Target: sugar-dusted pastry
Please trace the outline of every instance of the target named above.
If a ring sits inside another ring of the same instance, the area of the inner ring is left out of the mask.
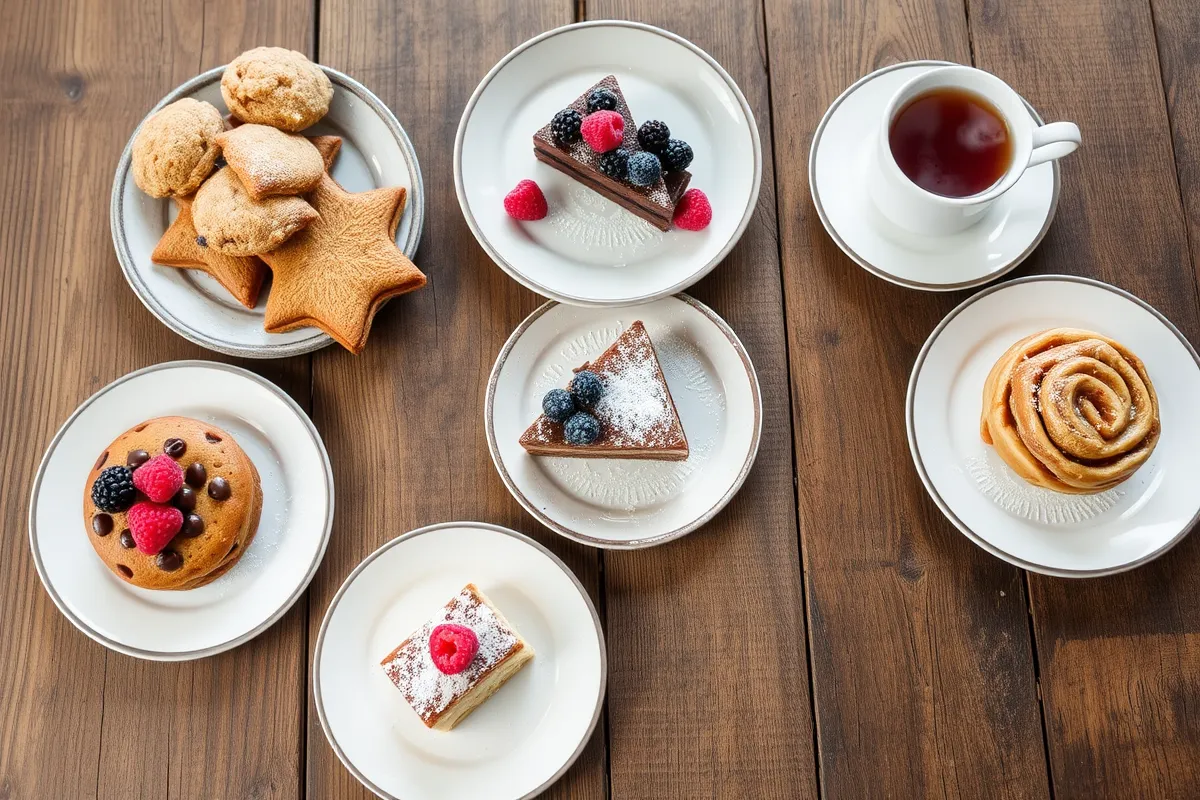
[[[144,121],[134,140],[131,155],[132,173],[136,185],[152,197],[184,196],[194,193],[212,170],[221,150],[215,139],[225,130],[225,121],[217,108],[208,103],[185,97],[166,106]]]
[[[266,125],[244,124],[218,135],[217,140],[227,165],[237,176],[249,196],[256,201],[270,196],[303,194],[314,189],[324,169],[324,164],[321,154],[308,139],[300,135],[287,133]]]
[[[1030,335],[1014,344],[994,365],[984,385],[981,436],[1014,471],[1029,483],[1062,493],[1087,494],[1099,493],[1128,479],[1151,456],[1160,435],[1159,408],[1154,388],[1142,362],[1122,345],[1102,335],[1086,330],[1057,328]]]
[[[191,211],[200,246],[214,249],[226,255],[235,256],[259,255],[276,248],[319,217],[318,212],[303,198],[296,196],[278,196],[257,200],[251,198],[232,169],[223,167],[209,177],[196,193]]]
[[[476,586],[469,583],[433,617],[380,661],[383,669],[427,727],[439,730],[451,730],[535,656],[534,649]]]
[[[291,132],[300,131],[316,123],[328,112],[333,93],[332,84],[322,69],[299,52],[277,47],[257,47],[241,54],[226,67],[221,80],[221,93],[230,112],[243,122],[263,124]]]

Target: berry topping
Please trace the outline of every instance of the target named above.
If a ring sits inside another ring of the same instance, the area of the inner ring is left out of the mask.
[[[151,458],[146,450],[131,450],[127,456],[127,464],[129,468],[135,470]]]
[[[544,397],[542,403],[543,412],[548,418],[556,422],[562,423],[575,412],[575,403],[570,393],[563,389],[556,388],[549,391]]]
[[[534,181],[526,179],[520,181],[515,188],[504,197],[504,206],[507,213],[512,218],[523,221],[536,221],[544,218],[548,212],[547,202],[540,188]]]
[[[585,412],[577,412],[567,420],[564,426],[564,437],[567,444],[579,446],[593,444],[600,436],[600,423],[594,416]]]
[[[657,120],[649,120],[641,125],[638,131],[638,140],[644,150],[657,154],[665,148],[671,134],[666,124]]]
[[[649,186],[659,179],[661,175],[661,165],[658,158],[650,152],[639,152],[630,157],[628,164],[628,179],[630,183],[639,186]]]
[[[118,512],[127,510],[135,501],[136,495],[133,479],[133,474],[130,469],[124,466],[114,466],[104,469],[93,483],[91,493],[93,503],[101,510],[107,512]]]
[[[675,225],[684,230],[697,231],[704,229],[712,221],[712,209],[708,199],[701,190],[693,188],[686,191],[677,203],[673,220]]]
[[[132,484],[155,503],[168,503],[183,484],[184,472],[169,455],[162,454],[149,460],[133,473]]]
[[[134,542],[139,552],[148,555],[155,555],[161,552],[180,530],[183,523],[183,514],[174,507],[147,501],[142,501],[135,504],[128,512],[128,524]]]
[[[553,139],[561,145],[569,145],[580,141],[582,117],[578,112],[570,108],[559,111],[553,118],[551,124],[551,131]]]
[[[617,148],[601,155],[599,159],[599,168],[605,174],[617,180],[626,180],[629,154],[624,148]]]
[[[437,669],[444,674],[451,675],[459,673],[466,669],[477,654],[479,647],[478,637],[471,628],[456,624],[440,624],[435,627],[430,635],[430,654],[433,662]]]
[[[678,172],[687,168],[693,160],[693,152],[691,147],[684,141],[677,139],[670,139],[662,151],[661,156],[663,166],[669,171]]]
[[[609,110],[601,110],[589,115],[582,120],[581,131],[582,137],[593,150],[598,153],[605,153],[614,149],[622,144],[624,133],[624,119],[620,114]]]
[[[179,459],[186,453],[187,445],[183,439],[177,438],[169,438],[164,443],[163,449],[165,453],[175,459]]]
[[[603,385],[596,374],[586,369],[575,374],[570,384],[570,390],[576,403],[582,407],[590,406],[598,402],[604,390]]]
[[[615,93],[610,90],[603,88],[598,88],[591,91],[587,97],[587,108],[589,115],[602,110],[615,111],[618,105],[618,99]]]

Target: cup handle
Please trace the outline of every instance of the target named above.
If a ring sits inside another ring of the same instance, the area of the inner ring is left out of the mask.
[[[1032,139],[1032,153],[1027,165],[1030,167],[1065,156],[1075,151],[1081,142],[1081,136],[1078,126],[1071,122],[1056,122],[1047,124],[1034,129]]]

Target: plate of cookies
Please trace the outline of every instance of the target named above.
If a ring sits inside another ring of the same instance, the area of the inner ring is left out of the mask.
[[[408,136],[388,108],[364,86],[340,72],[312,63],[301,52],[261,46],[244,53],[228,65],[210,70],[174,89],[142,121],[123,152],[114,180],[110,216],[116,254],[129,283],[146,307],[173,331],[211,350],[244,357],[273,358],[309,352],[335,341],[357,354],[364,347],[375,313],[390,299],[422,287],[427,278],[411,261],[420,240],[424,211],[424,193],[419,165]]]
[[[30,542],[39,577],[58,608],[86,635],[115,651],[150,660],[188,660],[222,652],[253,638],[278,620],[304,591],[323,557],[331,527],[334,503],[332,473],[324,446],[312,422],[285,392],[257,375],[233,366],[200,361],[167,362],[131,373],[101,389],[74,412],[50,443],[34,482],[29,515]]]
[[[906,399],[909,445],[922,482],[943,513],[978,546],[1013,564],[1035,572],[1064,577],[1093,577],[1125,571],[1158,557],[1180,541],[1200,518],[1200,498],[1194,482],[1200,471],[1200,419],[1194,410],[1200,390],[1200,358],[1178,329],[1150,305],[1126,292],[1098,281],[1068,276],[1033,276],[988,289],[963,302],[935,329],[916,360]]]

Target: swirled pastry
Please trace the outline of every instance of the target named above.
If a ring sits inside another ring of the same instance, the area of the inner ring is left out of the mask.
[[[1015,343],[994,365],[984,385],[981,436],[1011,468],[1029,483],[1062,493],[1097,494],[1126,480],[1149,458],[1160,436],[1159,408],[1154,389],[1142,361],[1116,341],[1090,331],[1059,327],[1032,335]]]

